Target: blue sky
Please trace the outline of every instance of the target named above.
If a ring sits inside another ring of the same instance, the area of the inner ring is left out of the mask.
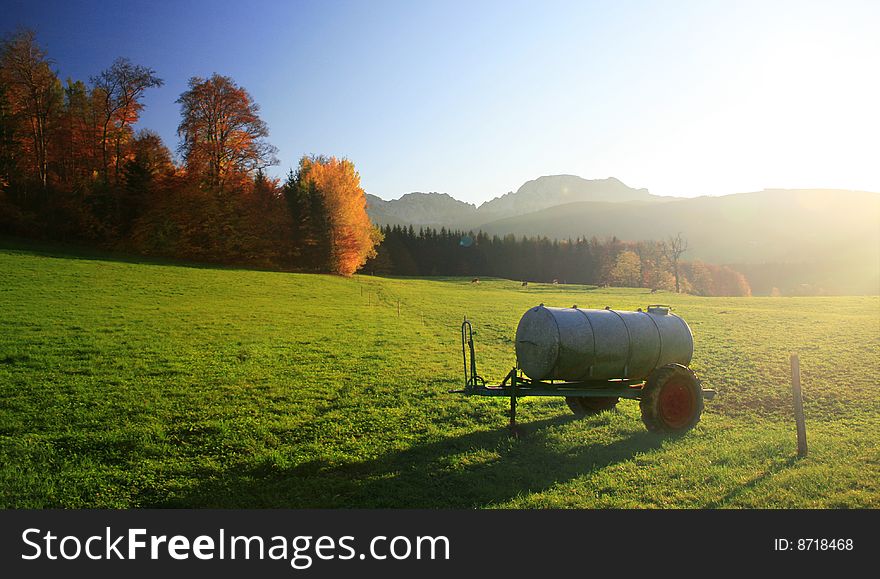
[[[411,191],[441,191],[477,205],[540,175],[567,173],[589,178],[617,177],[629,185],[668,195],[720,194],[776,187],[829,187],[880,190],[880,2],[734,1],[531,2],[327,1],[319,2],[191,1],[65,2],[4,0],[3,35],[20,26],[34,28],[63,78],[88,79],[121,55],[156,69],[166,86],[148,92],[140,125],[158,131],[172,150],[177,145],[178,99],[190,76],[229,75],[246,88],[260,105],[282,164],[272,171],[280,176],[304,154],[315,153],[349,157],[356,163],[366,191],[390,199]]]

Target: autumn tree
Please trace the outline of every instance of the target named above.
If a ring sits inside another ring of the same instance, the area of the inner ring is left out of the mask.
[[[129,182],[133,179],[150,179],[162,175],[174,173],[175,169],[170,150],[166,147],[159,134],[149,129],[142,129],[135,134],[130,145],[131,156],[125,167],[126,178]]]
[[[722,293],[719,295],[727,295],[748,297],[752,295],[751,287],[748,280],[745,275],[727,266],[722,266],[718,276],[718,284]]]
[[[675,289],[676,293],[681,293],[680,270],[680,258],[688,249],[688,242],[680,232],[676,235],[670,237],[660,245],[661,251],[670,266],[672,274],[675,280]]]
[[[102,174],[105,182],[109,181],[110,155],[112,150],[113,182],[118,181],[122,164],[122,144],[129,135],[131,125],[137,122],[139,113],[143,106],[140,101],[146,89],[163,86],[163,80],[157,77],[154,69],[134,64],[126,58],[117,58],[110,67],[91,79],[100,107],[101,134],[100,139],[102,158]]]
[[[656,288],[657,273],[661,260],[661,256],[659,244],[655,241],[639,241],[634,245],[632,250],[636,253],[639,259],[639,287],[645,287]]]
[[[76,188],[80,185],[91,181],[94,173],[100,169],[100,158],[97,139],[99,120],[94,91],[90,91],[84,82],[68,80],[64,88],[63,95],[64,102],[59,129],[56,133],[56,142],[54,147],[57,157],[55,167],[60,185],[69,188]]]
[[[8,187],[16,172],[16,159],[15,118],[12,112],[11,104],[7,96],[9,89],[0,76],[0,192]]]
[[[284,201],[279,180],[266,175],[262,170],[258,170],[249,186],[240,188],[240,194],[237,199],[238,220],[236,233],[239,238],[240,256],[239,262],[267,268],[273,268],[289,265],[288,252],[289,215],[284,210]]]
[[[371,222],[366,212],[366,198],[353,163],[349,160],[323,157],[302,157],[297,173],[297,185],[302,192],[309,191],[311,243],[319,252],[325,239],[329,243],[329,271],[349,277],[370,258],[376,255],[375,248],[382,238],[381,232]],[[326,223],[320,222],[326,213]]]
[[[615,236],[601,241],[594,237],[589,241],[591,252],[596,256],[597,262],[597,269],[595,277],[595,281],[602,284],[608,284],[612,283],[611,276],[611,271],[614,267],[616,262],[617,256],[623,249],[623,245]]]
[[[661,268],[655,268],[650,271],[649,283],[645,286],[655,290],[674,291],[675,287],[675,278],[668,270]]]
[[[616,261],[610,272],[610,280],[613,285],[625,287],[639,287],[641,274],[640,267],[640,258],[635,252],[628,250],[624,250],[618,254]]]
[[[718,295],[716,292],[715,281],[712,269],[706,264],[699,260],[695,260],[682,268],[685,272],[685,276],[689,282],[691,293],[702,296],[709,296]]]
[[[220,190],[231,177],[243,177],[252,178],[258,170],[277,163],[275,156],[277,149],[264,140],[269,133],[266,123],[258,117],[259,107],[246,90],[238,86],[231,78],[215,74],[207,79],[192,77],[189,82],[189,90],[183,93],[177,101],[181,106],[182,119],[178,127],[178,133],[181,138],[179,150],[185,161],[188,173],[203,180],[210,187]]]
[[[51,62],[44,51],[37,43],[35,33],[30,30],[21,30],[2,42],[0,53],[0,83],[5,101],[4,115],[11,126],[12,138],[26,163],[23,173],[35,179],[45,191],[48,184],[51,134],[62,100],[62,92],[60,82],[51,68]]]
[[[681,269],[683,276],[683,280],[687,280],[690,292],[704,296],[751,296],[751,287],[743,274],[729,267],[706,263],[696,260],[690,263],[682,262]]]

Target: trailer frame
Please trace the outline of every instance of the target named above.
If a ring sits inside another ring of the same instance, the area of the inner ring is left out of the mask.
[[[575,381],[533,380],[523,375],[522,370],[515,365],[498,385],[494,386],[487,385],[485,379],[478,374],[476,360],[472,325],[466,316],[461,326],[461,336],[464,376],[464,389],[448,390],[449,393],[477,396],[510,397],[509,425],[512,432],[516,432],[516,421],[517,399],[532,396],[549,396],[593,398],[605,398],[614,397],[635,400],[641,400],[646,379],[620,379]],[[704,400],[712,400],[716,393],[713,389],[700,388]]]

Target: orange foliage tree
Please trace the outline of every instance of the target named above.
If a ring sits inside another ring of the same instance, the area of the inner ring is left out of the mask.
[[[277,149],[265,141],[269,133],[267,125],[259,116],[259,107],[244,88],[238,86],[231,78],[215,74],[207,80],[195,76],[189,80],[189,90],[183,93],[177,101],[181,106],[182,119],[177,131],[182,138],[179,149],[185,160],[187,171],[191,175],[200,177],[209,187],[220,189],[232,179],[240,181],[243,176],[251,178],[261,169],[277,163],[275,156]]]
[[[52,62],[36,41],[35,32],[22,29],[0,44],[0,92],[3,96],[2,115],[4,122],[4,132],[8,131],[13,145],[17,149],[21,173],[36,182],[45,190],[48,184],[51,155],[50,145],[62,104],[62,88],[57,76],[51,68]]]
[[[329,271],[348,277],[359,269],[368,259],[376,255],[375,247],[382,241],[382,235],[379,229],[372,224],[366,212],[366,195],[360,184],[360,177],[351,161],[332,157],[315,156],[301,158],[298,174],[300,185],[318,192],[323,199],[327,214],[330,242]]]
[[[614,265],[609,274],[611,283],[618,286],[627,287],[639,287],[641,282],[641,265],[639,256],[635,252],[628,250],[624,250],[618,255]]]
[[[745,276],[741,273],[727,266],[720,266],[696,260],[692,262],[681,262],[682,286],[689,293],[704,296],[751,296],[751,288]]]
[[[135,64],[124,58],[117,58],[110,67],[91,79],[94,86],[94,95],[97,102],[101,128],[100,139],[102,158],[102,174],[105,182],[109,180],[109,166],[113,166],[113,182],[119,181],[123,155],[122,146],[132,135],[131,126],[138,121],[140,112],[143,108],[141,101],[144,91],[153,87],[160,87],[164,84],[163,80],[157,77],[154,70],[147,67]]]

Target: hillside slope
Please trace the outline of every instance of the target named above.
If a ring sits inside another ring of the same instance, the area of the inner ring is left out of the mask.
[[[849,191],[821,190],[765,190],[767,191],[712,197],[701,197],[646,205],[629,203],[575,203],[554,207],[529,214],[481,224],[480,229],[491,234],[540,235],[563,239],[568,237],[613,235],[626,240],[663,239],[680,231],[690,240],[693,255],[718,262],[743,261],[798,261],[857,249],[861,245],[876,250],[880,244],[880,194]]]
[[[880,507],[880,473],[877,460],[880,421],[875,372],[880,349],[879,298],[703,298],[644,290],[519,283],[504,280],[343,278],[332,276],[131,263],[94,258],[52,257],[35,251],[0,249],[0,463],[0,508],[228,507],[233,508],[481,508],[485,507],[576,508],[783,508]],[[517,414],[525,436],[511,440],[507,430],[506,401],[448,394],[462,379],[459,323],[465,313],[475,325],[480,374],[494,384],[510,369],[516,324],[523,311],[537,304],[634,309],[650,302],[670,303],[695,333],[694,371],[717,392],[696,429],[681,437],[662,438],[645,431],[636,402],[622,401],[616,411],[576,421],[560,397],[523,398]],[[794,462],[795,444],[787,382],[790,351],[800,350],[810,439],[810,459]]]

